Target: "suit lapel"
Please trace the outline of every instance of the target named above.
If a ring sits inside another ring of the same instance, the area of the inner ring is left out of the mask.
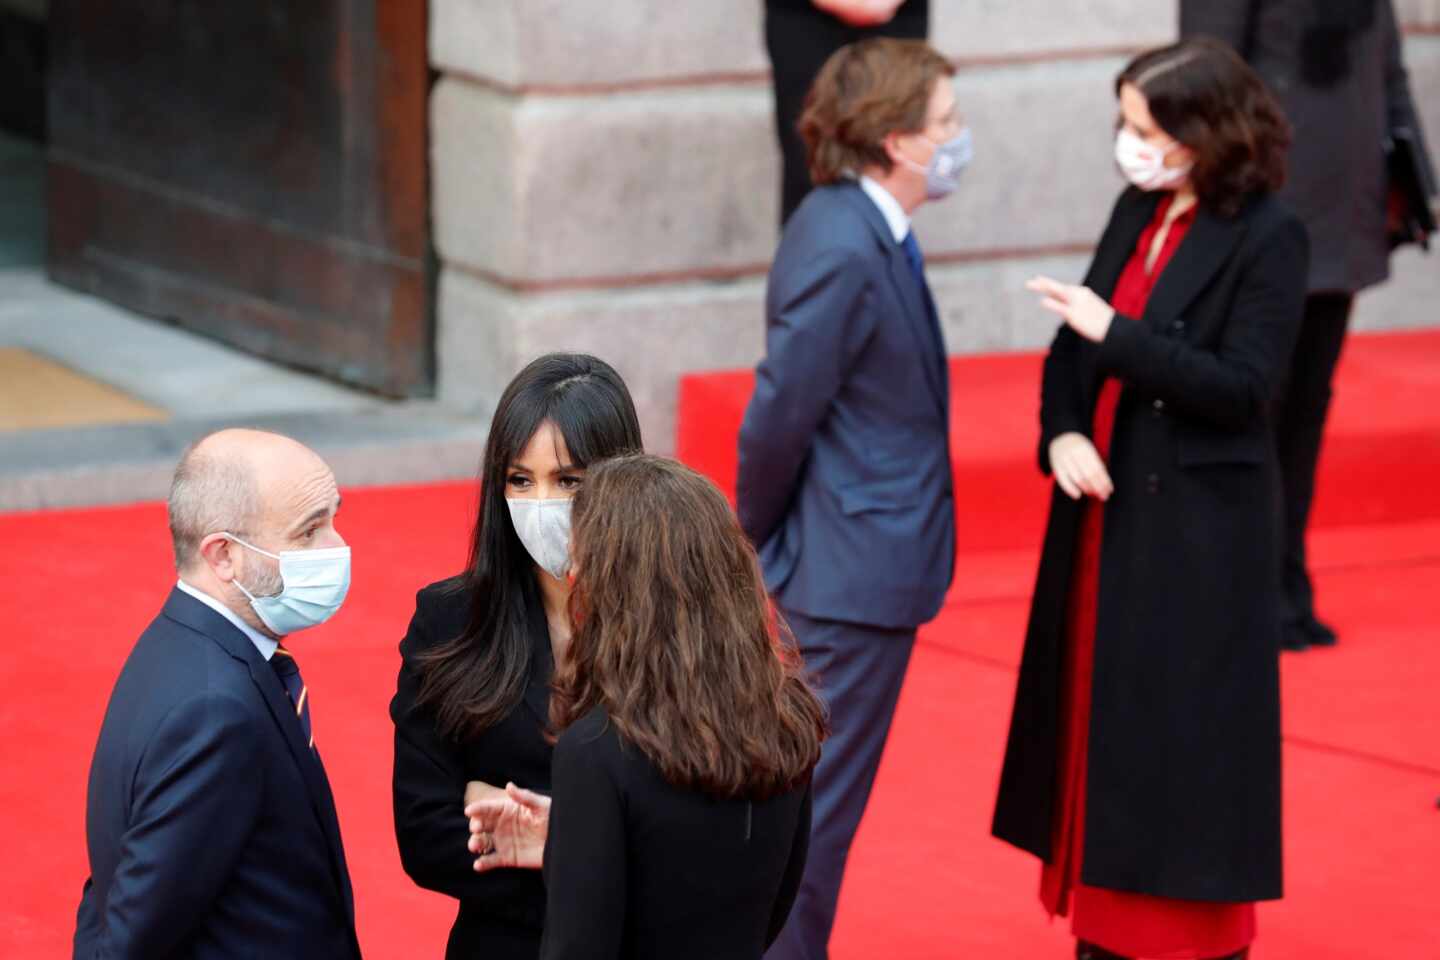
[[[1144,319],[1153,326],[1176,319],[1206,286],[1234,252],[1247,229],[1241,219],[1223,220],[1202,208],[1197,212],[1195,220],[1157,282],[1146,307]]]
[[[231,623],[215,611],[176,588],[167,602],[164,611],[166,615],[200,633],[219,645],[232,657],[245,663],[251,678],[281,733],[306,785],[311,807],[327,839],[348,915],[353,923],[353,902],[333,798],[322,764],[305,740],[301,725],[279,677],[252,642]]]
[[[251,656],[245,658],[254,683],[264,699],[272,717],[281,731],[306,784],[311,806],[329,843],[337,877],[343,891],[347,910],[353,922],[353,904],[333,796],[319,756],[307,744],[293,706],[272,666],[260,656],[259,651],[242,635],[241,637]]]
[[[856,205],[869,225],[880,248],[886,257],[891,282],[904,307],[905,321],[916,344],[917,354],[921,359],[924,374],[942,414],[948,409],[948,391],[944,367],[943,340],[937,328],[938,314],[933,320],[926,303],[932,303],[929,291],[917,283],[901,245],[897,243],[885,217],[857,183],[849,192],[852,204]]]
[[[1131,189],[1117,206],[1113,217],[1102,238],[1090,270],[1083,283],[1108,301],[1112,297],[1120,276],[1135,250],[1141,235],[1153,217],[1160,198],[1158,193],[1144,193]]]

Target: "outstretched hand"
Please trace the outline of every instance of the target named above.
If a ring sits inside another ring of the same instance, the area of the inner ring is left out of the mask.
[[[550,798],[508,783],[502,796],[490,795],[467,804],[465,812],[470,824],[469,850],[477,856],[473,869],[480,873],[501,868],[520,868],[537,869],[542,866],[551,802]]]
[[[1102,298],[1087,287],[1078,285],[1064,284],[1047,277],[1037,276],[1026,283],[1027,289],[1043,296],[1040,306],[1058,315],[1077,333],[1087,340],[1097,343],[1105,339],[1115,315],[1114,309]]]

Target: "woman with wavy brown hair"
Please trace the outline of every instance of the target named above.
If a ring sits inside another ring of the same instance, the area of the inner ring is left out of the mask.
[[[819,755],[824,729],[823,707],[804,679],[796,652],[771,612],[753,549],[721,493],[707,479],[672,460],[634,455],[593,466],[573,505],[572,640],[566,657],[557,667],[551,703],[552,726],[558,735],[552,767],[553,796],[543,866],[548,900],[542,958],[759,958],[784,925],[803,870],[809,833],[810,776]]]
[[[994,825],[996,835],[1042,858],[1041,900],[1050,915],[1070,915],[1079,958],[1162,957],[1177,960],[1244,957],[1255,934],[1254,902],[1281,896],[1277,462],[1271,425],[1272,400],[1295,343],[1305,292],[1308,244],[1302,223],[1272,197],[1284,181],[1288,126],[1260,79],[1231,50],[1213,41],[1189,41],[1140,55],[1118,77],[1117,163],[1131,185],[1119,198],[1082,286],[1038,278],[1030,285],[1063,321],[1044,364],[1039,464],[1056,482],[1032,607]]]

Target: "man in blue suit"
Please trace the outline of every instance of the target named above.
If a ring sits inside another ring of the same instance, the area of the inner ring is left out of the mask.
[[[334,804],[311,723],[311,703],[294,656],[284,643],[292,633],[327,620],[342,604],[351,578],[349,549],[333,525],[340,500],[331,470],[316,454],[289,438],[257,431],[229,430],[207,436],[186,452],[176,471],[168,504],[179,579],[159,615],[141,635],[115,684],[92,763],[87,801],[87,840],[92,877],[84,885],[74,943],[75,960],[168,960],[172,958],[359,959],[351,890]]]
[[[767,349],[739,437],[738,509],[742,523],[759,550],[765,578],[829,704],[832,730],[815,773],[812,835],[803,884],[786,928],[767,956],[775,960],[818,960],[826,955],[845,863],[871,789],[918,627],[937,615],[951,579],[955,550],[953,497],[948,441],[948,378],[943,338],[909,217],[921,204],[952,192],[971,153],[969,133],[958,121],[950,63],[922,41],[875,39],[842,48],[820,70],[800,123],[816,187],[785,228],[768,282]]]

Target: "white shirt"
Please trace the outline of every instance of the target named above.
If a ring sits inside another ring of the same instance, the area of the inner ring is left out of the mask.
[[[858,179],[861,188],[877,206],[887,222],[897,244],[902,243],[912,228],[910,218],[901,205],[889,191],[868,176],[862,175]]]
[[[238,628],[245,636],[249,638],[266,661],[270,661],[278,647],[278,641],[262,634],[246,623],[234,612],[214,598],[183,581],[177,580],[177,589],[198,600],[217,612]]]

